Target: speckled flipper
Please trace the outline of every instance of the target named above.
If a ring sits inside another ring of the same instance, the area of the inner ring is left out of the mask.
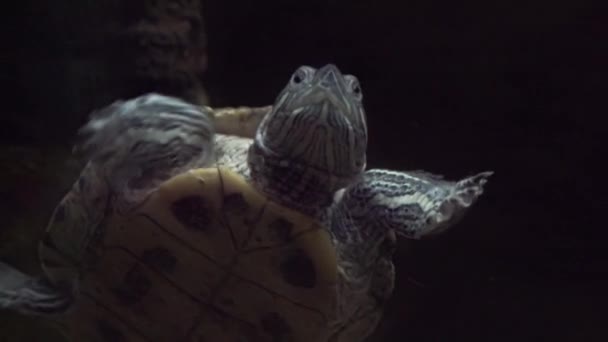
[[[76,146],[75,151],[81,153],[105,178],[113,193],[117,194],[117,203],[133,204],[138,202],[158,185],[172,176],[193,168],[208,166],[214,161],[213,148],[213,137],[214,133],[212,114],[203,107],[193,105],[179,99],[152,93],[126,101],[118,101],[92,114],[90,121],[79,131],[82,142]]]
[[[356,184],[345,190],[343,195],[339,193],[336,199],[342,202],[337,210],[349,212],[350,224],[337,223],[335,233],[339,240],[356,238],[365,241],[383,239],[385,230],[377,227],[393,230],[399,235],[411,239],[417,239],[437,234],[454,225],[483,193],[484,186],[493,172],[482,172],[456,182],[445,180],[439,176],[416,172],[403,172],[375,169],[366,171],[364,177]]]
[[[72,304],[72,296],[68,293],[59,290],[54,287],[45,278],[35,278],[27,275],[19,271],[4,263],[0,262],[0,309],[6,309],[13,310],[28,315],[47,315],[65,312]]]
[[[341,303],[340,309],[349,320],[336,331],[333,342],[359,341],[371,332],[380,321],[383,308],[394,290],[395,270],[391,261],[397,236],[413,239],[418,239],[437,234],[453,226],[468,210],[482,194],[486,183],[492,172],[484,172],[456,181],[446,180],[441,176],[419,171],[403,172],[387,170],[372,169],[365,172],[361,178],[350,186],[336,193],[334,206],[331,215],[331,231],[336,242],[336,248],[341,259],[340,271],[346,280],[340,289]]]
[[[427,215],[426,225],[422,226],[412,234],[411,238],[419,238],[439,234],[455,224],[463,217],[465,213],[477,200],[484,193],[484,187],[488,180],[493,175],[493,171],[486,171],[465,178],[456,182],[449,182],[445,181],[431,185],[444,191],[436,197],[431,199],[435,206],[434,208],[429,208]]]

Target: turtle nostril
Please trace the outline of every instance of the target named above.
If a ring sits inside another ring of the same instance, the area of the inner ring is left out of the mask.
[[[331,87],[335,86],[338,82],[337,76],[335,72],[331,69],[326,71],[322,76],[321,74],[320,83],[323,87]]]
[[[325,88],[334,87],[338,84],[341,77],[342,76],[340,72],[334,64],[329,64],[318,70],[318,81],[321,86]]]

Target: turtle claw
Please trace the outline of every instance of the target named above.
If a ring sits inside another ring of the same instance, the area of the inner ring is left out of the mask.
[[[477,174],[473,176],[468,177],[457,182],[454,191],[455,197],[458,201],[461,206],[465,208],[471,206],[475,201],[478,197],[482,195],[484,190],[484,186],[487,182],[490,176],[491,176],[495,173],[492,171],[485,171]]]
[[[463,179],[455,183],[452,183],[452,189],[449,194],[443,200],[438,202],[438,206],[436,212],[430,217],[426,226],[420,230],[422,235],[434,236],[444,231],[458,223],[463,217],[468,210],[484,192],[484,186],[487,182],[489,177],[493,175],[493,171],[486,171]]]
[[[55,288],[47,279],[31,277],[19,271],[4,263],[0,262],[0,309],[4,309],[16,311],[22,314],[33,316],[58,314],[67,311],[71,306],[73,299],[72,295]]]

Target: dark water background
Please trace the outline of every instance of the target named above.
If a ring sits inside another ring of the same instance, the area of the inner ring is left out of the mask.
[[[335,63],[342,71],[357,75],[362,83],[370,128],[369,167],[425,170],[456,178],[487,169],[496,171],[483,198],[456,229],[435,240],[401,245],[395,258],[398,270],[397,288],[378,335],[381,341],[608,341],[608,259],[605,214],[608,209],[600,164],[607,154],[603,121],[608,75],[608,17],[589,1],[367,1],[325,0],[299,1],[203,0],[205,25],[208,37],[209,68],[202,78],[213,105],[269,105],[297,65]],[[5,86],[0,131],[4,197],[2,213],[9,225],[0,225],[6,255],[26,255],[31,238],[7,229],[24,221],[41,226],[72,178],[61,156],[89,111],[118,97],[131,96],[146,89],[123,83],[109,90],[122,66],[120,49],[102,41],[83,39],[89,31],[94,33],[100,19],[85,10],[91,1],[49,3],[22,0],[20,9],[7,11],[1,78]],[[95,65],[95,56],[116,48],[115,63]],[[1,319],[12,323],[16,318],[5,314]],[[424,284],[416,287],[408,277]]]

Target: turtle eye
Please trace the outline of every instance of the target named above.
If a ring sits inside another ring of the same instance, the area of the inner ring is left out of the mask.
[[[355,96],[356,98],[360,100],[362,97],[362,90],[358,81],[357,82],[356,80],[351,83],[351,91]]]
[[[291,80],[292,84],[296,85],[300,84],[304,81],[306,80],[307,75],[305,70],[303,69],[305,68],[299,68],[293,75]]]

